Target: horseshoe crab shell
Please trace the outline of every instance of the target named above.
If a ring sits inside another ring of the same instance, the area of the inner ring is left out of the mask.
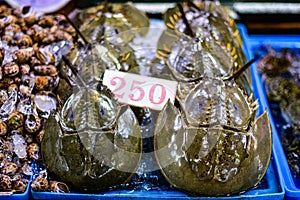
[[[50,174],[58,180],[71,184],[71,188],[75,190],[93,192],[111,189],[119,186],[129,181],[135,172],[139,164],[142,153],[142,138],[138,122],[134,114],[129,107],[121,107],[107,88],[101,85],[100,87],[92,86],[80,90],[70,96],[59,113],[54,116],[50,116],[45,126],[45,132],[41,145],[43,162]]]
[[[214,78],[204,78],[193,88],[185,98],[180,100],[181,106],[184,111],[185,118],[188,124],[194,126],[210,126],[215,125],[217,126],[228,127],[242,131],[242,130],[246,131],[249,127],[254,118],[256,113],[256,109],[258,108],[257,101],[254,101],[252,93],[248,98],[245,94],[242,88],[241,88],[233,81],[224,81],[220,79]]]
[[[271,131],[268,115],[266,111],[256,119],[253,119],[257,108],[256,101],[252,102],[252,97],[245,97],[243,93],[239,92],[238,87],[234,87],[223,84],[218,81],[219,87],[215,87],[216,90],[220,89],[220,91],[214,91],[212,85],[214,81],[207,79],[194,88],[184,101],[180,102],[180,108],[178,109],[169,102],[165,106],[159,115],[155,129],[154,142],[154,148],[157,161],[165,178],[175,187],[194,195],[216,196],[234,194],[238,194],[247,190],[253,187],[260,182],[266,172],[270,161],[272,144]]]
[[[236,25],[221,5],[219,1],[204,1],[196,5],[192,1],[188,0],[182,7],[180,4],[173,8],[168,9],[164,14],[163,18],[168,29],[163,32],[157,44],[157,52],[159,56],[166,64],[174,76],[180,82],[178,90],[185,90],[194,87],[194,82],[206,76],[211,77],[219,77],[223,79],[227,79],[240,70],[245,65],[247,61],[242,48],[242,41]],[[251,73],[249,68],[235,79],[247,92],[249,96],[252,91],[249,85],[251,85]]]
[[[219,1],[204,1],[198,4],[194,4],[191,0],[185,2],[183,7],[183,11],[192,31],[193,31],[196,38],[212,38],[222,46],[225,47],[229,43],[232,47],[232,51],[236,52],[237,56],[237,61],[240,66],[244,65],[246,61],[245,55],[242,49],[242,45],[243,43],[238,29],[234,21],[230,16],[226,9],[221,5]],[[167,27],[173,30],[183,33],[188,33],[188,28],[184,22],[182,14],[178,6],[169,9],[164,13],[163,18]]]
[[[179,90],[183,90],[186,86],[190,87],[191,86],[200,79],[206,77],[218,77],[225,80],[231,77],[235,73],[241,69],[244,65],[239,65],[236,61],[237,55],[232,53],[230,49],[230,45],[228,45],[228,49],[221,46],[214,39],[204,38],[192,38],[188,36],[169,29],[167,29],[162,34],[159,39],[157,47],[157,52],[160,58],[164,61],[174,77],[180,82],[179,86]],[[251,78],[244,72],[235,79],[244,89],[250,95],[252,91],[249,86],[251,82]]]
[[[182,81],[192,81],[199,78],[205,74],[210,74],[210,76],[222,76],[226,77],[233,73],[234,61],[231,55],[213,40],[204,40],[196,38],[191,38],[183,34],[177,33],[171,30],[165,30],[161,36],[158,43],[158,54],[162,56],[163,52],[161,51],[166,51],[165,58],[168,66],[176,79]],[[171,49],[168,51],[165,49]]]
[[[122,40],[126,44],[134,39],[135,35],[139,34],[144,37],[147,34],[150,23],[150,21],[146,14],[142,12],[136,8],[130,3],[124,3],[122,4],[103,4],[96,7],[90,8],[82,11],[82,12],[79,16],[84,23],[80,27],[81,33],[92,41],[99,41],[100,38],[104,36],[105,38],[119,33],[126,32],[130,32],[130,30],[134,30],[134,34],[123,35]]]

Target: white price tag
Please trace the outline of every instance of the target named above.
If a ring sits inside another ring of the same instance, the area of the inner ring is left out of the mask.
[[[161,110],[168,100],[170,99],[171,102],[174,103],[176,92],[177,86],[177,82],[168,80],[150,77],[143,76],[129,73],[121,72],[114,70],[106,70],[104,74],[103,80],[103,84],[107,86],[114,94],[119,101],[120,102],[139,107],[146,107],[157,110]]]

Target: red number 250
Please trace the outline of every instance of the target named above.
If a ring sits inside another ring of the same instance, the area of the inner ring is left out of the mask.
[[[136,80],[128,81],[130,85],[129,88],[128,93],[126,89],[127,83],[125,79],[121,77],[114,77],[110,80],[110,84],[116,88],[113,91],[113,92],[117,98],[121,99],[125,99],[129,98],[132,101],[143,101],[146,97],[152,104],[156,105],[160,104],[164,102],[166,98],[166,89],[164,85],[160,84],[155,84],[151,83],[151,86],[149,90],[149,84],[146,83],[146,81],[138,81]]]

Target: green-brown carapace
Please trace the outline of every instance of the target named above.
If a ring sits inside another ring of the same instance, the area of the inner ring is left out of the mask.
[[[157,120],[154,139],[154,147],[157,161],[164,176],[174,187],[194,195],[216,196],[225,195],[238,194],[252,188],[260,182],[267,170],[270,161],[272,145],[271,130],[268,114],[266,111],[255,119],[256,111],[258,107],[257,101],[253,101],[253,94],[247,97],[242,89],[233,81],[227,82],[220,79],[204,78],[189,93],[184,99],[179,100],[180,104],[179,109],[170,103],[167,104],[161,112]]]
[[[69,184],[73,190],[88,192],[94,192],[112,189],[117,187],[129,181],[139,165],[142,153],[142,138],[140,128],[137,120],[134,114],[128,106],[121,107],[110,91],[101,84],[87,86],[72,94],[66,101],[62,109],[53,116],[50,116],[45,126],[45,133],[42,142],[42,154],[43,162],[51,176],[57,180],[60,180]]]

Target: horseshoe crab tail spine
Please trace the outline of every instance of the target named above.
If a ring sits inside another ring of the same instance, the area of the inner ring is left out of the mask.
[[[187,4],[188,5],[194,8],[198,11],[200,12],[201,11],[197,5],[191,0],[185,0],[185,1]]]
[[[188,35],[194,38],[195,36],[195,35],[185,15],[183,7],[181,3],[178,3],[177,5],[182,16],[182,18],[186,26],[186,30]]]
[[[86,39],[78,28],[72,21],[64,12],[63,14],[72,27],[74,28],[76,32],[81,38],[85,44],[89,44],[88,40]]]
[[[75,68],[65,56],[62,56],[62,58],[65,63],[69,68],[75,76],[75,78],[76,76],[84,88],[87,88],[87,86],[83,79],[81,77],[78,73],[78,72]]]
[[[256,60],[257,59],[252,59],[241,68],[237,71],[231,76],[230,77],[225,79],[225,80],[229,80],[229,81],[234,79],[236,78],[241,74],[247,69],[248,69],[249,66],[250,68],[251,64],[253,64]]]
[[[109,4],[109,0],[104,0],[104,11],[105,13],[108,9]]]

